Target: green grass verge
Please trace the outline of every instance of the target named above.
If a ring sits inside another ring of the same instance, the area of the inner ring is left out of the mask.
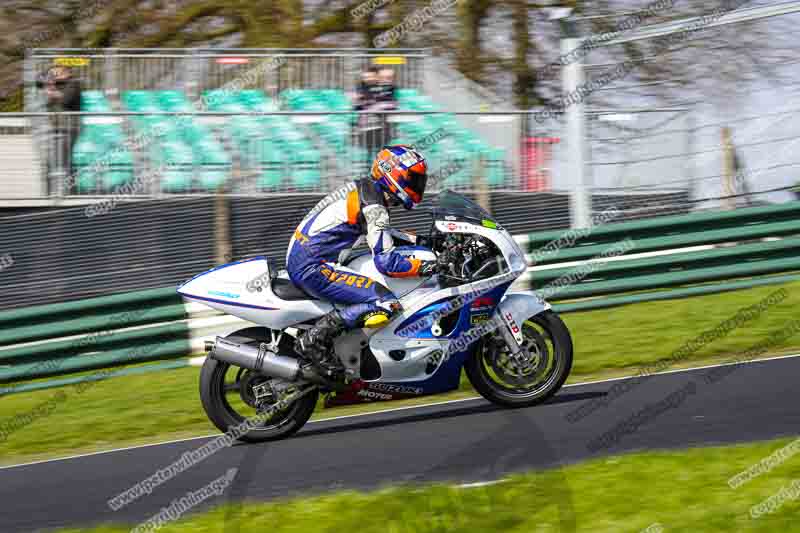
[[[357,530],[364,533],[489,532],[519,533],[573,531],[599,533],[639,532],[657,523],[665,531],[715,532],[746,531],[781,532],[800,531],[797,515],[800,501],[790,498],[771,513],[752,519],[750,509],[800,478],[800,461],[795,457],[735,489],[728,487],[728,480],[791,441],[785,439],[755,444],[664,452],[647,452],[601,459],[553,470],[512,476],[506,482],[474,488],[456,488],[443,485],[393,487],[372,492],[345,492],[273,502],[220,505],[202,514],[190,514],[158,530],[167,533],[209,533],[224,530],[259,533],[267,528],[272,532],[336,532]],[[122,533],[131,527],[108,526],[89,530],[93,533]]]
[[[215,433],[216,429],[208,422],[200,405],[198,389],[198,367],[118,378],[96,383],[80,394],[74,386],[0,397],[0,463],[8,464],[43,458]],[[575,358],[571,382],[634,374],[640,366],[665,360],[681,345],[733,316],[739,309],[757,303],[782,286],[789,296],[759,316],[688,356],[679,366],[692,366],[723,361],[765,339],[796,317],[796,310],[800,305],[800,281],[780,286],[765,287],[678,300],[636,304],[624,307],[563,315],[572,333],[575,347]],[[449,394],[403,401],[317,410],[315,418],[347,415],[372,410],[435,402],[475,396],[474,392],[463,379],[461,390]],[[16,415],[32,412],[37,406],[47,414],[3,437],[2,428]],[[784,353],[800,348],[800,335],[771,346],[770,353]],[[67,396],[62,401],[51,402],[60,390]]]

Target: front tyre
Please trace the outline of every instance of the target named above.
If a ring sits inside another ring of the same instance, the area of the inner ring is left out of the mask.
[[[207,357],[202,367],[200,377],[200,394],[203,407],[208,417],[220,431],[226,432],[263,412],[265,406],[258,403],[253,395],[253,387],[268,381],[272,378]],[[270,417],[246,433],[238,437],[238,441],[259,442],[285,438],[297,432],[308,420],[314,411],[319,393],[314,387],[283,408],[270,410]],[[265,328],[249,328],[235,332],[229,336],[253,345],[274,340],[272,333]],[[282,338],[281,344],[289,341]]]
[[[485,398],[494,403],[509,407],[526,407],[541,403],[556,393],[567,379],[572,366],[573,350],[571,336],[565,324],[554,312],[547,310],[525,320],[522,327],[524,355],[515,359],[497,331],[482,338],[473,355],[465,362],[465,371],[473,387]]]

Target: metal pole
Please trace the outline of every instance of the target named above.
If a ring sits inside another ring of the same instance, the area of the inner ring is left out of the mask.
[[[591,225],[591,202],[586,181],[586,139],[584,105],[580,99],[575,103],[565,107],[567,146],[567,166],[571,180],[570,210],[571,218],[571,228],[585,228]],[[568,95],[574,92],[583,82],[583,70],[581,62],[575,60],[562,68],[562,80],[563,94]],[[580,45],[582,39],[569,36],[561,39],[561,53],[566,55]],[[571,33],[568,28],[571,24],[567,22],[564,26],[567,34]]]

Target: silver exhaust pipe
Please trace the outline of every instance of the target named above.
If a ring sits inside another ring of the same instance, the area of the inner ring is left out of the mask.
[[[245,344],[233,342],[217,336],[209,353],[209,357],[241,367],[260,372],[270,376],[283,378],[294,382],[300,375],[300,362],[296,359],[279,355],[267,350],[264,345],[257,347]]]

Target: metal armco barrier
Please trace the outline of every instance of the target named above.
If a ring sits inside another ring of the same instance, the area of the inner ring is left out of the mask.
[[[603,225],[580,232],[552,231],[517,237],[540,262],[530,269],[528,280],[534,290],[543,291],[561,278],[582,270],[575,266],[559,266],[569,260],[594,265],[586,279],[570,278],[572,283],[548,297],[557,302],[553,308],[562,314],[649,301],[680,298],[800,280],[800,236],[800,205],[800,201],[777,206],[742,209],[735,212],[705,213]],[[240,328],[246,321],[221,315],[196,304],[182,304],[173,286],[72,302],[26,308],[0,313],[0,384],[163,360],[167,362],[92,375],[23,384],[0,390],[0,394],[47,388],[117,376],[187,366],[185,357],[202,351],[202,337]],[[595,255],[627,238],[636,245],[619,260],[588,263]],[[548,256],[543,254],[551,242],[569,243]],[[664,252],[642,258],[635,255],[643,251]],[[682,252],[687,245],[705,247]],[[725,242],[732,245],[716,248],[712,245]],[[686,286],[695,283],[711,281],[719,283]],[[567,301],[588,296],[589,300]],[[645,289],[650,292],[624,294]]]
[[[549,300],[561,300],[664,288],[749,277],[754,284],[762,283],[766,275],[800,271],[800,232],[800,201],[773,206],[748,208],[731,211],[660,217],[648,220],[606,224],[582,230],[544,232],[528,236],[527,242],[529,260],[537,265],[528,274],[533,290],[544,290]],[[611,260],[602,256],[622,241],[629,245],[624,254]],[[644,293],[618,302],[648,301],[650,294]],[[576,261],[581,265],[562,266],[558,264]]]

